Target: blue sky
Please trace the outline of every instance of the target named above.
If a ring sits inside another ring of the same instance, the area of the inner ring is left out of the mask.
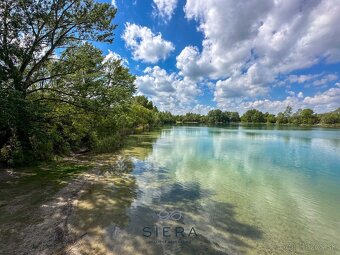
[[[115,40],[113,44],[97,44],[108,57],[122,58],[133,74],[137,76],[136,84],[138,93],[145,95],[150,99],[162,110],[168,110],[174,113],[196,112],[203,113],[215,108],[242,112],[254,108],[275,113],[283,110],[288,104],[295,109],[308,107],[320,112],[333,110],[340,106],[340,14],[340,6],[338,0],[277,0],[250,1],[214,0],[117,0],[108,2],[119,8],[114,23],[119,24],[115,32]]]

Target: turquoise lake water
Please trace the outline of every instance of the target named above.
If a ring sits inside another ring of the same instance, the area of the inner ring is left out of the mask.
[[[97,218],[92,215],[91,222],[81,226],[90,233],[91,226],[100,226],[108,238],[103,245],[118,253],[129,247],[132,254],[340,254],[340,130],[315,128],[297,129],[290,128],[280,129],[266,126],[196,127],[175,126],[144,134],[134,136],[131,143],[119,154],[114,156],[116,160],[111,166],[125,175],[111,185],[106,183],[93,188],[93,192],[83,198],[83,203],[95,200],[97,195],[108,201]],[[83,218],[88,216],[80,211],[79,215]]]

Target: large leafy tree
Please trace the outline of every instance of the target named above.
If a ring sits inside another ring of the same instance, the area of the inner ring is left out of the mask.
[[[340,122],[340,108],[338,108],[338,109],[332,112],[321,114],[321,122],[325,124],[339,124]]]
[[[241,120],[242,122],[255,123],[263,123],[265,122],[265,118],[263,113],[261,111],[254,109],[252,109],[247,111],[242,115]]]
[[[308,109],[303,109],[300,114],[300,119],[302,124],[314,124],[318,122],[318,120],[317,116],[312,109],[310,109],[306,108]]]
[[[24,151],[32,151],[32,136],[46,121],[46,113],[50,110],[45,104],[41,104],[42,99],[33,95],[48,90],[61,100],[67,96],[64,90],[54,89],[50,84],[47,88],[46,85],[73,74],[77,71],[77,68],[62,68],[50,70],[54,62],[60,62],[59,57],[63,51],[71,49],[84,41],[112,42],[115,25],[111,23],[117,11],[110,4],[98,3],[92,0],[5,0],[0,2],[0,94],[0,149],[8,145],[13,137]],[[66,100],[67,104],[77,103]]]
[[[208,112],[207,118],[209,123],[225,123],[229,121],[227,114],[218,109],[216,109]]]
[[[103,60],[102,52],[90,44],[86,43],[78,47],[67,49],[61,55],[60,60],[51,64],[51,72],[63,72],[74,69],[71,73],[57,79],[53,79],[38,87],[30,91],[31,99],[51,109],[48,118],[52,118],[59,127],[59,133],[70,132],[68,127],[73,126],[73,135],[78,141],[87,136],[94,131],[102,134],[109,135],[117,131],[119,116],[126,113],[133,94],[135,91],[134,81],[135,77],[129,73],[128,68],[124,67],[119,59],[113,59]],[[70,143],[77,144],[73,139]],[[69,120],[73,120],[72,124]]]
[[[42,83],[38,86],[35,86],[27,92],[37,101],[50,101],[56,104],[68,104],[78,108],[77,111],[84,110],[88,113],[103,114],[108,114],[114,108],[130,100],[135,90],[134,82],[135,77],[129,73],[128,68],[124,67],[119,59],[109,59],[104,61],[101,51],[88,43],[84,43],[83,45],[67,49],[61,55],[60,60],[50,64],[50,73],[54,76],[55,73],[65,73],[62,77],[52,79],[48,82]]]
[[[138,104],[150,110],[156,110],[157,112],[157,108],[153,105],[152,101],[149,101],[148,98],[142,95],[138,95],[140,96],[135,96],[134,101]]]

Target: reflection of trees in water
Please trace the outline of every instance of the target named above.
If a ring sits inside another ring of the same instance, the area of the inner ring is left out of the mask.
[[[129,137],[126,142],[123,153],[137,158],[141,160],[145,160],[152,152],[153,151],[153,147],[156,142],[160,137],[160,132],[151,132],[153,133],[148,133],[140,135],[134,135]]]
[[[336,148],[340,149],[340,139],[328,139],[330,140],[326,140],[325,143],[329,144],[331,146],[338,147]]]

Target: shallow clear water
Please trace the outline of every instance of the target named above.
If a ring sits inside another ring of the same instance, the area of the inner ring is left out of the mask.
[[[94,185],[89,193],[83,196],[74,220],[74,227],[93,235],[102,235],[97,241],[97,250],[107,250],[113,253],[140,254],[340,254],[340,130],[322,129],[278,129],[263,127],[242,127],[236,126],[227,128],[199,127],[172,127],[134,137],[125,150],[118,155],[112,155],[113,161],[110,168],[119,174],[107,172],[108,179],[104,182]]]

